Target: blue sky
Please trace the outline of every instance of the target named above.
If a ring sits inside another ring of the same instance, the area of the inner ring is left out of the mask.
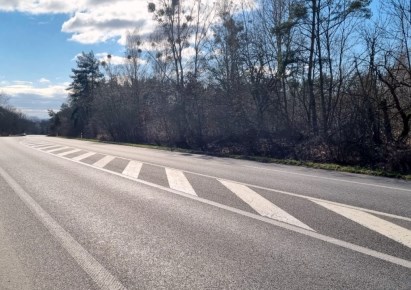
[[[152,17],[147,11],[148,0],[0,0],[0,93],[6,94],[9,98],[9,103],[27,115],[43,118],[48,118],[47,109],[58,110],[67,97],[66,89],[70,81],[71,69],[76,66],[75,59],[79,53],[93,50],[98,58],[105,58],[109,52],[112,56],[112,61],[121,62],[124,55],[124,46],[127,33],[136,29],[143,35],[152,31],[154,24]],[[215,0],[201,0],[212,4]]]
[[[0,71],[0,92],[8,96],[10,104],[28,115],[47,119],[47,109],[58,110],[66,99],[67,93],[66,89],[70,81],[71,69],[76,66],[75,57],[83,51],[87,52],[93,50],[98,58],[103,58],[109,53],[119,58],[123,56],[125,37],[128,31],[132,31],[137,27],[144,31],[151,30],[146,0],[73,0],[69,1],[51,0],[0,0]]]

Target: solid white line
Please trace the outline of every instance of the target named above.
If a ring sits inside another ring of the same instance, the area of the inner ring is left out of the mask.
[[[387,237],[400,243],[410,248],[411,248],[411,231],[407,229],[382,219],[368,213],[353,209],[316,201],[317,204],[326,208],[331,211],[332,211],[365,227]]]
[[[259,186],[251,184],[233,181],[233,182],[247,186],[265,190],[281,194],[307,199],[313,201],[320,201],[328,203],[355,209],[370,213],[388,217],[401,220],[410,221],[411,223],[411,218],[397,215],[369,209],[354,206],[326,200],[312,197],[304,195],[275,189]],[[209,178],[218,179],[218,177],[210,175],[198,173],[186,170],[182,170],[183,173],[189,173],[195,175]],[[145,162],[143,163],[159,167],[165,167],[154,163]],[[36,147],[35,149],[39,150]]]
[[[57,154],[57,156],[64,156],[74,153],[81,151],[81,149],[73,149],[73,150]]]
[[[235,194],[246,203],[250,206],[261,215],[283,222],[290,224],[309,230],[315,231],[307,225],[303,223],[277,206],[254,191],[247,187],[243,185],[225,180],[219,180],[223,185]]]
[[[262,169],[263,170],[277,172],[295,175],[303,176],[321,179],[336,181],[361,185],[383,188],[402,191],[406,191],[411,192],[411,189],[407,189],[403,188],[395,187],[380,185],[369,183],[360,182],[347,180],[343,179],[326,177],[315,175],[299,173],[282,170],[268,168],[260,167],[255,166],[243,165],[243,167],[258,169]]]
[[[76,161],[80,161],[96,154],[95,152],[88,152],[86,153],[85,153],[79,156],[73,158],[70,160]]]
[[[307,199],[313,201],[321,201],[346,207],[356,209],[363,211],[388,217],[407,221],[411,221],[411,218],[383,212],[379,211],[362,208],[350,205],[343,204],[313,197],[299,194],[280,190],[278,190],[266,187],[259,186],[251,184],[233,181],[234,183],[241,184],[246,186],[265,190],[281,194]],[[199,173],[188,171],[182,171],[185,173],[190,173],[195,175],[209,178],[218,179],[218,177]],[[145,162],[147,164],[151,164],[146,162]],[[154,165],[156,164],[152,164],[150,165]]]
[[[140,172],[143,164],[141,162],[133,161],[129,161],[129,162],[121,174],[136,178],[138,178]]]
[[[197,196],[196,192],[195,191],[188,180],[185,176],[183,172],[181,171],[169,168],[165,168],[166,173],[170,188],[184,192],[188,194],[194,195]]]
[[[187,198],[234,213],[243,216],[269,224],[297,233],[332,244],[347,249],[369,256],[374,257],[387,262],[407,268],[411,269],[411,261],[410,261],[382,253],[338,239],[330,237],[308,230],[288,224],[265,217],[238,209],[224,205],[196,196],[149,182],[139,179],[138,179],[102,168],[96,168],[91,165],[84,163],[65,157],[59,157],[61,158],[70,161],[102,171],[106,173],[118,176],[142,184],[168,192]],[[47,152],[41,151],[42,152],[48,154]],[[55,156],[57,155],[49,154]]]
[[[101,168],[105,167],[105,166],[113,160],[116,158],[113,156],[108,155],[104,157],[98,161],[93,164],[93,166]]]
[[[91,278],[101,289],[126,289],[116,277],[115,277],[106,269],[89,253],[44,210],[20,185],[0,167],[0,174],[3,178],[13,190],[33,213],[38,218],[54,237],[62,246],[74,259],[78,264]]]
[[[64,147],[59,147],[59,148],[48,150],[43,150],[46,151],[49,153],[52,153],[58,151],[70,148],[71,147],[62,146]]]

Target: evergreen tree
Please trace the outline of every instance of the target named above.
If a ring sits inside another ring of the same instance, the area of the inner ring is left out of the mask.
[[[72,109],[72,113],[71,118],[73,122],[74,130],[74,134],[78,135],[82,133],[87,134],[89,124],[92,114],[92,105],[96,90],[99,85],[103,80],[103,74],[101,73],[99,68],[100,64],[91,50],[88,54],[83,52],[78,56],[76,61],[77,65],[77,68],[72,69],[73,75],[70,76],[73,80],[68,89],[70,91],[69,96],[70,106]]]

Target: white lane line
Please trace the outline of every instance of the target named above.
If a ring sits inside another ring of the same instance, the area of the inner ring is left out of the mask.
[[[314,202],[328,209],[367,228],[411,248],[411,231],[407,229],[382,219],[368,213],[353,209],[339,206],[323,202],[315,201]]]
[[[256,211],[261,215],[267,217],[283,222],[290,224],[309,230],[315,231],[307,225],[303,223],[277,206],[254,191],[246,186],[236,183],[225,180],[219,180],[222,184],[235,194],[246,203],[252,207]]]
[[[235,181],[235,183],[241,184],[246,186],[265,190],[281,194],[290,196],[303,198],[308,200],[317,201],[321,201],[346,207],[360,210],[362,211],[389,217],[391,218],[403,220],[411,222],[411,218],[397,215],[369,209],[354,206],[335,202],[313,197],[286,191],[274,189],[266,187],[240,182]],[[190,171],[184,170],[183,173],[189,173],[195,175],[214,179],[218,179],[218,177],[210,175],[198,173]],[[151,163],[145,162],[145,164],[149,164],[151,165],[158,166],[158,165]]]
[[[38,218],[54,237],[73,258],[78,264],[91,278],[101,289],[108,289],[113,290],[126,289],[116,277],[115,277],[106,269],[85,249],[48,214],[7,172],[0,168],[0,174],[13,190],[33,213]]]
[[[141,162],[133,161],[129,161],[129,162],[121,174],[126,175],[134,178],[138,178],[140,172],[143,164]]]
[[[101,168],[105,167],[105,166],[113,160],[116,158],[113,156],[108,155],[104,157],[98,161],[93,164],[93,166]]]
[[[103,171],[104,172],[124,178],[155,188],[184,197],[224,210],[259,221],[300,234],[338,246],[347,249],[391,263],[397,265],[410,269],[411,269],[411,261],[400,258],[360,246],[341,240],[320,234],[316,232],[285,223],[242,210],[221,204],[196,196],[156,184],[108,170],[103,168],[97,168],[86,163],[82,163],[66,157],[60,157],[63,159],[69,160],[88,167]],[[57,155],[49,154],[55,156]]]
[[[75,149],[65,152],[57,154],[57,156],[64,156],[74,153],[81,151],[81,149]]]
[[[370,213],[384,216],[396,219],[403,220],[411,222],[411,218],[388,213],[375,210],[368,209],[354,206],[326,200],[322,199],[295,193],[270,188],[241,182],[235,182],[243,185],[250,187],[261,189],[289,196],[298,197],[306,199],[313,201],[320,201],[345,207],[359,210]],[[186,170],[182,170],[183,173],[189,173],[195,175],[215,179],[219,178],[216,176],[208,175]],[[164,167],[155,163],[143,162],[147,164],[159,167]],[[269,168],[265,170],[270,170]],[[34,149],[39,150],[38,148]],[[290,173],[285,171],[283,172]],[[309,176],[311,175],[306,175]]]
[[[165,168],[166,173],[170,188],[184,192],[192,195],[197,196],[196,192],[195,191],[188,180],[185,176],[183,172],[181,171],[169,168]]]
[[[243,167],[256,169],[270,171],[288,174],[300,176],[310,177],[315,178],[327,180],[336,181],[355,184],[368,186],[375,187],[384,188],[393,190],[406,191],[411,192],[411,189],[408,189],[397,187],[388,186],[375,184],[371,183],[352,181],[343,179],[326,177],[315,175],[300,173],[292,172],[284,170],[260,167],[255,166],[243,165]]]
[[[48,150],[44,150],[47,151],[49,153],[53,153],[54,152],[66,149],[68,149],[71,147],[64,146],[62,147],[61,147],[54,149]]]
[[[70,160],[76,161],[80,161],[91,156],[95,155],[97,153],[93,152],[88,152],[86,153],[85,153],[79,156],[73,158]]]

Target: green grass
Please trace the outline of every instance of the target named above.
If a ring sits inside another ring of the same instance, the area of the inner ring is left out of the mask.
[[[289,159],[280,159],[258,156],[235,155],[231,154],[221,154],[181,148],[144,144],[125,143],[106,141],[101,141],[96,139],[78,138],[73,139],[99,143],[103,143],[121,145],[134,147],[169,151],[193,154],[200,154],[212,156],[229,158],[254,161],[264,163],[270,163],[297,166],[303,166],[309,168],[319,169],[359,174],[396,178],[407,180],[411,180],[411,174],[404,174],[397,172],[392,172],[379,169],[373,169],[365,167],[355,166],[349,166],[332,163],[321,163]]]

